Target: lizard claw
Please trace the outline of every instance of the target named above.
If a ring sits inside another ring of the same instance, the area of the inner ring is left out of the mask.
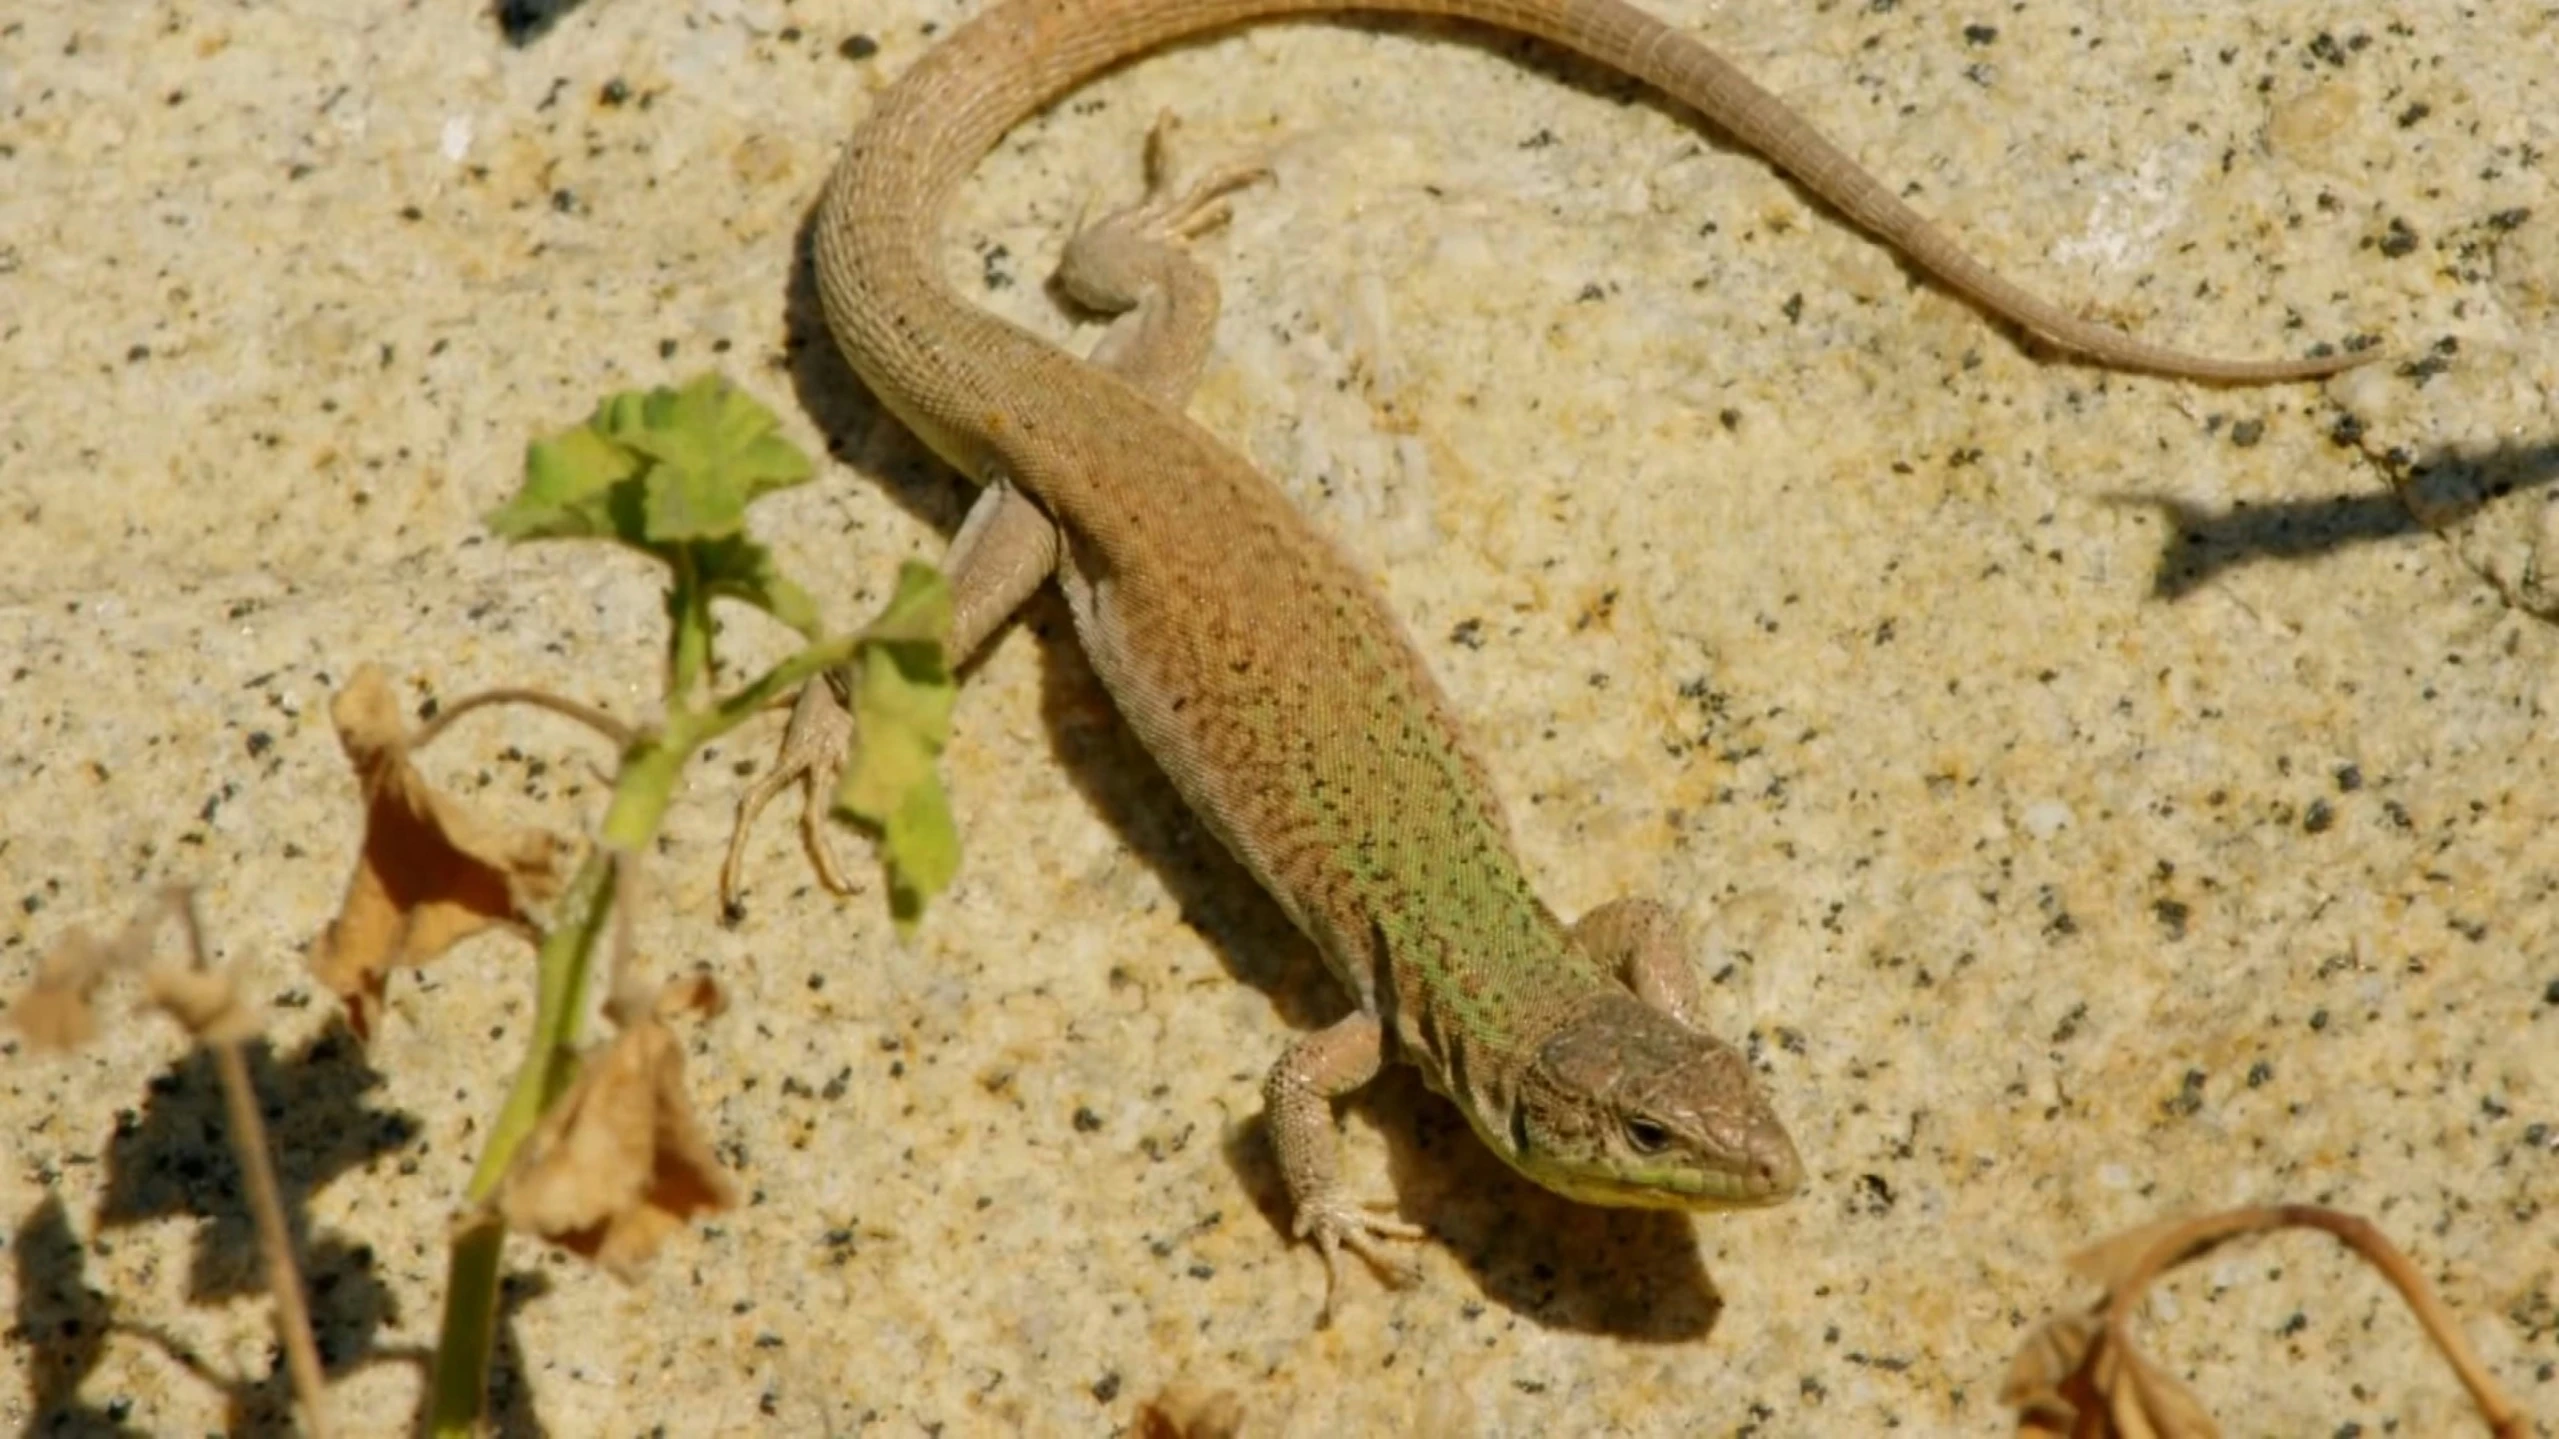
[[[1154,263],[1138,259],[1198,239],[1229,222],[1234,212],[1226,197],[1237,190],[1273,175],[1272,166],[1260,159],[1230,161],[1194,174],[1183,173],[1173,157],[1171,136],[1179,127],[1171,112],[1163,112],[1149,133],[1145,148],[1146,197],[1080,228],[1070,239],[1057,272],[1058,281],[1079,304],[1108,314],[1128,309],[1150,286]]]
[[[800,825],[803,842],[822,885],[839,896],[855,892],[835,859],[826,836],[826,810],[851,741],[853,722],[849,713],[824,680],[806,684],[796,702],[773,767],[741,796],[720,878],[723,913],[736,914],[744,839],[754,819],[777,793],[796,782],[803,786],[804,800]]]
[[[1173,154],[1173,139],[1180,125],[1172,111],[1160,112],[1146,139],[1144,160],[1149,199],[1126,216],[1127,223],[1172,238],[1190,241],[1218,228],[1232,219],[1232,209],[1223,198],[1235,190],[1273,176],[1272,166],[1262,159],[1228,161],[1191,177],[1177,178],[1180,171]]]
[[[1413,1241],[1427,1237],[1423,1227],[1381,1215],[1375,1207],[1356,1204],[1335,1191],[1312,1196],[1300,1206],[1293,1227],[1294,1236],[1314,1242],[1326,1265],[1326,1292],[1317,1327],[1330,1327],[1341,1285],[1345,1252],[1356,1254],[1391,1284],[1400,1288],[1420,1279],[1419,1265],[1409,1256],[1384,1249],[1384,1240]]]

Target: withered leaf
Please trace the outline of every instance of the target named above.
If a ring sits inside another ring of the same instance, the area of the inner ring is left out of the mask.
[[[390,969],[427,963],[461,940],[495,925],[530,933],[530,908],[559,892],[565,843],[547,830],[490,824],[430,787],[411,762],[405,729],[388,678],[370,664],[357,671],[332,700],[331,717],[358,778],[366,804],[365,836],[339,915],[313,946],[309,967],[344,1003],[352,1030],[369,1039]]]
[[[2102,1381],[2109,1400],[2109,1412],[2118,1432],[2126,1439],[2217,1439],[2221,1433],[2198,1399],[2184,1384],[2155,1366],[2123,1339],[2109,1347],[2120,1364]]]
[[[587,1057],[576,1080],[540,1122],[499,1187],[497,1209],[510,1228],[533,1234],[588,1258],[626,1279],[634,1277],[668,1236],[699,1214],[727,1209],[736,1203],[735,1186],[719,1167],[684,1094],[682,1048],[665,1019],[682,1008],[714,1013],[720,1002],[717,986],[699,977],[670,984],[648,1007],[616,1005],[620,1033]]]
[[[91,996],[109,969],[112,956],[108,948],[84,931],[74,931],[64,936],[43,958],[32,983],[10,1009],[10,1022],[38,1050],[63,1051],[79,1047],[96,1034],[96,1017]]]
[[[1211,1389],[1197,1384],[1177,1381],[1139,1408],[1138,1427],[1142,1439],[1234,1439],[1242,1430],[1244,1414],[1242,1402],[1232,1389]]]
[[[2226,1215],[2166,1218],[2113,1235],[2068,1257],[2069,1268],[2107,1291],[2090,1308],[2053,1317],[2036,1327],[2011,1364],[1999,1397],[2019,1412],[2019,1434],[2026,1439],[2218,1439],[2218,1426],[2192,1391],[2144,1357],[2112,1316],[2121,1315],[2164,1270],[2189,1261],[2231,1237]]]
[[[2055,1439],[2075,1433],[2074,1420],[2088,1400],[2085,1367],[2104,1330],[2101,1312],[2081,1309],[2056,1315],[2037,1325],[2013,1360],[1998,1395],[2001,1402],[2020,1411],[2020,1432],[2024,1439]]]
[[[155,965],[153,958],[154,939],[163,920],[186,904],[185,890],[171,888],[152,895],[115,935],[103,938],[83,929],[65,934],[42,959],[30,987],[11,1008],[10,1021],[39,1050],[65,1051],[83,1045],[96,1033],[95,990],[112,973],[135,970],[185,972],[182,965]]]
[[[2012,1364],[2000,1391],[2000,1401],[2018,1410],[2020,1439],[2218,1439],[2219,1428],[2189,1389],[2151,1363],[2104,1321],[2104,1300],[2096,1308],[2057,1316],[2036,1327]]]

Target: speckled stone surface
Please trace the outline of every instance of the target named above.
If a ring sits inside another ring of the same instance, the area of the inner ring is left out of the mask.
[[[1582,1210],[1508,1177],[1443,1103],[1399,1077],[1348,1108],[1353,1174],[1431,1232],[1418,1287],[1356,1286],[1328,1332],[1257,1124],[1259,1074],[1289,1037],[1341,1010],[1311,951],[1187,817],[1118,724],[1048,599],[971,675],[950,760],[968,867],[910,947],[894,943],[878,888],[842,902],[814,888],[783,815],[755,830],[746,913],[724,925],[714,883],[730,807],[779,725],[722,745],[671,817],[639,940],[666,965],[710,965],[737,1003],[692,1038],[691,1088],[750,1199],[628,1287],[524,1246],[513,1251],[498,1407],[508,1433],[1116,1433],[1170,1385],[1233,1390],[1252,1434],[1999,1433],[1998,1379],[2034,1319],[2085,1294],[2060,1264],[2081,1243],[2167,1213],[2288,1198],[2360,1211],[2405,1244],[2528,1409],[2559,1415],[2559,507],[2559,20],[2529,5],[1752,6],[1661,0],[2003,269],[2146,336],[2245,355],[2370,334],[2398,358],[2329,386],[2220,391],[2048,362],[1738,151],[1603,73],[1463,27],[1387,22],[1275,26],[1133,65],[1007,139],[952,217],[953,272],[1004,314],[1070,336],[1042,281],[1086,201],[1132,194],[1146,122],[1170,106],[1199,158],[1266,150],[1279,173],[1204,250],[1227,281],[1220,359],[1194,405],[1375,570],[1476,731],[1559,910],[1649,888],[1685,912],[1719,1027],[1749,1041],[1814,1173],[1787,1208],[1704,1220]],[[144,885],[193,879],[223,954],[274,1011],[264,1080],[346,1429],[400,1432],[435,1328],[445,1223],[530,1012],[521,952],[489,939],[394,987],[383,1034],[361,1050],[297,962],[343,884],[357,819],[325,697],[361,661],[388,665],[409,702],[522,683],[645,714],[659,620],[650,574],[612,554],[496,546],[474,518],[508,491],[524,442],[615,388],[723,369],[842,462],[761,512],[764,531],[842,623],[869,612],[904,555],[937,554],[963,495],[832,358],[795,259],[805,215],[850,120],[974,4],[927,0],[590,4],[520,49],[472,6],[213,5],[17,6],[0,24],[0,981],[15,987],[66,928],[117,923]],[[280,1412],[262,1301],[208,1071],[150,1022],[66,1061],[0,1054],[9,1162],[0,1168],[1,1427],[65,1433],[257,1431]],[[2165,1290],[2152,1341],[2241,1434],[2456,1433],[2461,1397],[2378,1282],[2314,1239],[2222,1252]],[[592,824],[602,756],[558,720],[474,719],[428,756],[434,774],[512,820]],[[741,619],[742,661],[780,648]]]

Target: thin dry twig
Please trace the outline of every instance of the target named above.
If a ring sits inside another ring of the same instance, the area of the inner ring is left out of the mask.
[[[270,1147],[244,1051],[245,1037],[236,1023],[198,1031],[210,1048],[225,1097],[227,1117],[245,1177],[289,1373],[302,1412],[305,1431],[316,1439],[326,1439],[328,1424],[321,1402],[325,1383],[270,1154]],[[192,889],[173,895],[198,973],[210,972],[206,943]]]
[[[471,711],[497,704],[522,704],[544,709],[573,720],[593,730],[619,748],[627,748],[638,738],[636,729],[593,707],[541,690],[518,687],[500,687],[474,693],[441,708],[437,714],[408,736],[407,747],[413,751],[425,748],[449,726]]]
[[[2523,1413],[2497,1386],[2466,1341],[2455,1317],[2408,1260],[2372,1223],[2354,1215],[2317,1206],[2276,1205],[2241,1208],[2189,1219],[2163,1221],[2115,1236],[2074,1256],[2070,1267],[2099,1281],[2107,1292],[2087,1310],[2058,1315],[2036,1328],[2012,1365],[2000,1397],[2019,1410],[2020,1434],[2091,1439],[2154,1435],[2203,1439],[2218,1430],[2188,1391],[2142,1356],[2129,1338],[2129,1325],[2150,1284],[2161,1274],[2240,1236],[2292,1228],[2312,1228],[2335,1238],[2384,1275],[2458,1376],[2494,1439],[2523,1439]]]
[[[2164,1237],[2139,1259],[2116,1289],[2105,1320],[2118,1330],[2129,1322],[2142,1291],[2161,1272],[2241,1235],[2298,1227],[2329,1233],[2378,1270],[2406,1303],[2427,1335],[2449,1362],[2496,1439],[2521,1439],[2523,1418],[2519,1409],[2503,1394],[2467,1342],[2457,1320],[2407,1258],[2373,1225],[2359,1216],[2315,1205],[2277,1205],[2234,1210],[2203,1217]]]

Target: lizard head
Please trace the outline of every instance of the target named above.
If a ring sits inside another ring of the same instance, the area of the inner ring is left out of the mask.
[[[1543,1041],[1521,1079],[1509,1126],[1511,1163],[1539,1184],[1581,1202],[1607,1206],[1712,1210],[1774,1204],[1797,1192],[1803,1181],[1802,1162],[1740,1053],[1626,993],[1601,995]]]

